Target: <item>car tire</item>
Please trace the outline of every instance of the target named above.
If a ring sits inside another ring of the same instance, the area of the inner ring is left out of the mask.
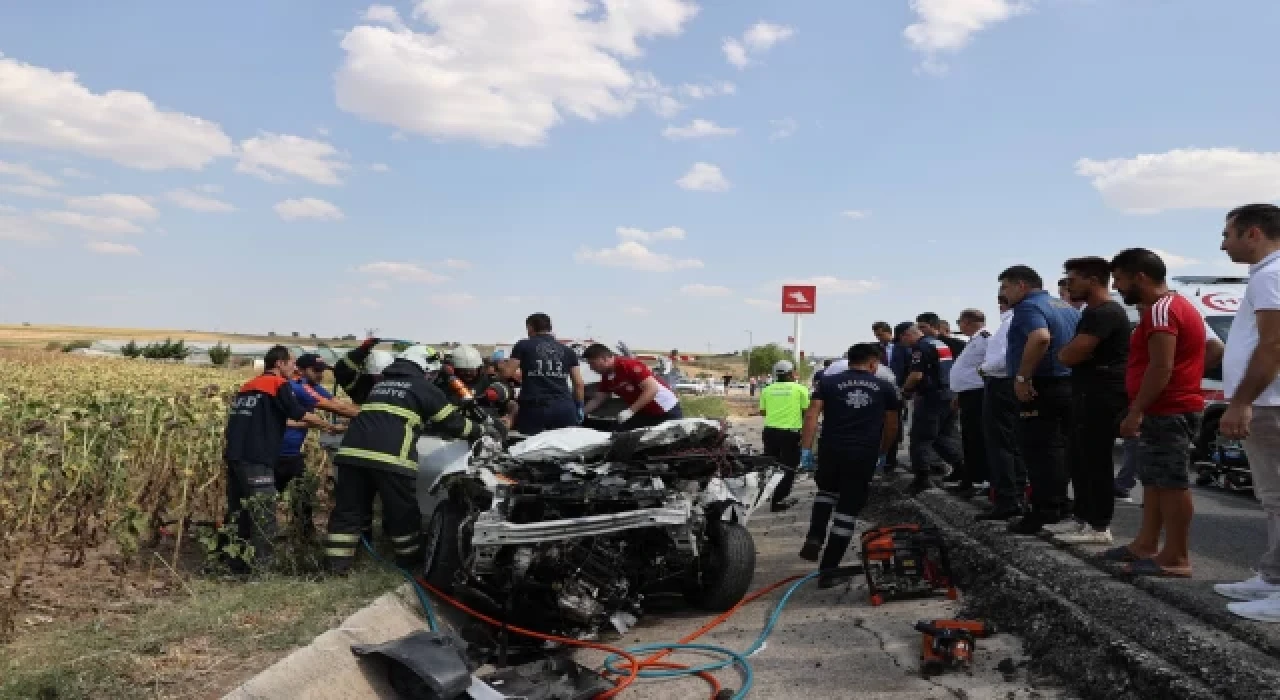
[[[708,524],[708,541],[700,566],[701,580],[696,574],[692,574],[685,587],[685,597],[693,605],[709,612],[723,612],[733,607],[745,596],[753,580],[756,560],[756,553],[753,539],[749,531],[741,524],[714,520]]]
[[[445,501],[437,507],[429,523],[426,535],[424,577],[430,585],[447,594],[452,594],[462,565],[462,555],[459,544],[459,532],[463,517],[461,508],[451,501]]]

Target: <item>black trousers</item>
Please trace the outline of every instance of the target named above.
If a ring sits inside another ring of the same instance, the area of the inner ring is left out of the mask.
[[[1074,503],[1073,515],[1098,530],[1109,528],[1114,512],[1114,468],[1113,451],[1119,427],[1129,404],[1123,383],[1099,384],[1083,384],[1075,381],[1072,385],[1070,446],[1068,451]]]
[[[544,431],[574,426],[578,425],[576,405],[570,397],[565,399],[548,400],[534,399],[520,402],[515,425],[516,430],[525,435],[534,435]]]
[[[983,432],[990,480],[995,493],[995,507],[1002,510],[1022,505],[1027,481],[1027,469],[1022,457],[1021,445],[1019,407],[1013,388],[1014,380],[1007,378],[989,378],[986,383],[983,398]]]
[[[907,402],[903,402],[898,415],[898,420],[897,431],[893,442],[886,456],[886,467],[892,468],[898,466],[898,455],[905,437],[905,426],[909,416],[909,407]]]
[[[1069,377],[1038,377],[1033,379],[1036,398],[1020,406],[1022,447],[1031,487],[1031,505],[1033,511],[1051,519],[1061,518],[1067,514],[1069,473],[1067,463],[1067,437],[1070,431],[1071,387]]]
[[[248,562],[243,558],[233,558],[230,563],[234,570],[268,566],[272,558],[274,542],[278,528],[276,513],[277,493],[273,468],[269,465],[236,461],[227,463],[227,522],[235,522],[237,538],[253,547],[253,553]]]
[[[960,414],[961,432],[965,468],[960,477],[961,482],[976,483],[988,481],[987,453],[983,419],[984,389],[962,391],[957,394]]]
[[[683,419],[682,407],[678,404],[665,413],[660,415],[654,415],[642,413],[637,413],[633,415],[626,421],[617,426],[617,431],[627,431],[656,426],[668,421]]]
[[[762,439],[765,455],[778,459],[787,468],[781,481],[776,488],[772,497],[772,503],[776,504],[780,503],[790,496],[793,487],[797,469],[800,463],[801,449],[801,430],[789,430],[777,428],[765,427],[762,432]]]
[[[815,542],[826,542],[819,568],[828,569],[837,567],[845,554],[856,527],[856,518],[868,500],[870,484],[874,476],[878,455],[876,449],[843,449],[819,443],[820,458],[815,480],[819,490],[814,500],[810,526],[806,539]],[[828,520],[832,526],[828,534]]]
[[[275,486],[278,493],[283,495],[287,492],[289,485],[294,479],[303,475],[306,470],[305,459],[304,455],[279,456],[274,468]],[[289,503],[292,517],[301,524],[304,532],[312,532],[314,528],[312,493]]]
[[[336,464],[337,475],[333,509],[329,517],[325,546],[326,562],[331,571],[342,573],[352,567],[363,529],[372,517],[372,504],[375,493],[382,499],[383,529],[392,541],[397,565],[415,572],[421,564],[422,546],[421,520],[416,491],[416,478],[393,471],[347,465],[340,462]]]
[[[944,463],[960,470],[963,463],[963,456],[958,428],[958,417],[956,411],[951,408],[951,392],[926,392],[917,396],[913,404],[914,416],[911,425],[909,451],[914,473],[918,476],[926,476],[935,471],[944,471]]]

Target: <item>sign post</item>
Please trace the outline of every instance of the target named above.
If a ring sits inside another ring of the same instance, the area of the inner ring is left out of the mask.
[[[805,314],[812,314],[816,312],[816,285],[784,285],[782,289],[782,312],[793,314],[794,326],[792,339],[793,343],[793,356],[797,364],[797,369],[802,359],[801,326],[801,316]]]

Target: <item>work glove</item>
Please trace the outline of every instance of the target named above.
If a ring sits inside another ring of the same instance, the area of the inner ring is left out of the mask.
[[[617,416],[617,420],[619,424],[624,423],[634,416],[634,411],[628,408],[619,412]]]
[[[810,449],[806,448],[801,450],[800,469],[807,471],[813,470],[815,465],[814,452]]]

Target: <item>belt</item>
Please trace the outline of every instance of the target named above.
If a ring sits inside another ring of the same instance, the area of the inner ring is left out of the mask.
[[[767,430],[771,430],[789,432],[800,432],[803,430],[800,428],[784,428],[772,426],[765,426],[764,429]]]

